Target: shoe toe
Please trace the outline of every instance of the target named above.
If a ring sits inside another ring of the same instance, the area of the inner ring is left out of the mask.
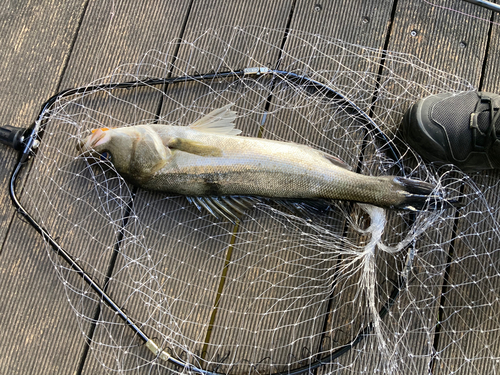
[[[447,162],[458,163],[466,160],[473,149],[472,140],[472,133],[470,127],[471,114],[475,112],[479,98],[476,92],[467,92],[456,95],[442,94],[443,96],[448,95],[448,97],[441,100],[437,100],[433,106],[430,115],[430,121],[442,130],[444,140],[439,142],[446,144]]]
[[[436,121],[434,108],[436,104],[441,102],[445,99],[440,95],[433,95],[417,101],[405,114],[402,126],[405,140],[423,159],[429,162],[436,162],[447,163],[449,158],[448,152],[449,144],[445,131],[438,121]]]
[[[466,92],[461,94],[445,93],[429,96],[418,101],[406,112],[402,125],[403,135],[408,144],[427,161],[442,164],[454,164],[465,171],[488,169],[492,168],[491,158],[484,152],[477,152],[474,148],[474,139],[471,127],[471,114],[478,112],[479,105],[483,106],[479,92]],[[479,125],[480,131],[485,131],[488,125],[489,113],[481,112],[478,117],[484,114],[482,122],[486,119],[486,125]]]

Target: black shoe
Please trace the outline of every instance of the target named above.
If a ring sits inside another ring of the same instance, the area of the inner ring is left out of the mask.
[[[424,160],[441,164],[453,164],[468,172],[490,169],[500,168],[500,95],[483,92],[467,92],[459,94],[446,93],[429,96],[418,101],[405,113],[401,128],[403,138]]]

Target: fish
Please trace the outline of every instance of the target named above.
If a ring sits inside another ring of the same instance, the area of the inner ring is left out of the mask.
[[[310,202],[353,201],[391,209],[420,210],[431,200],[437,197],[433,183],[396,176],[370,176],[354,172],[347,164],[333,155],[303,144],[243,136],[235,126],[236,114],[231,103],[209,113],[187,127],[162,124],[150,124],[96,129],[78,141],[77,149],[85,156],[106,156],[123,179],[131,184],[147,190],[183,195],[200,209],[205,208],[216,217],[224,217],[233,222],[262,198],[292,203],[288,206],[297,206],[297,202]]]

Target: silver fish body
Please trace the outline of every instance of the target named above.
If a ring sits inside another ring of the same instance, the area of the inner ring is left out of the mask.
[[[81,151],[101,154],[105,152],[111,154],[111,161],[117,170],[128,182],[145,189],[195,197],[248,196],[287,199],[299,199],[346,200],[367,203],[382,207],[411,209],[416,205],[422,205],[433,191],[433,185],[424,182],[391,176],[366,176],[351,171],[336,158],[320,151],[304,145],[258,138],[238,136],[239,131],[234,128],[235,113],[227,106],[214,111],[190,126],[144,125],[97,131],[79,143]]]

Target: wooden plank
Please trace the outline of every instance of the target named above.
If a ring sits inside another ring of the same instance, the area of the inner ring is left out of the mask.
[[[3,72],[0,87],[2,123],[20,127],[28,127],[34,120],[40,109],[41,104],[56,91],[65,62],[68,56],[73,38],[78,26],[78,22],[84,7],[84,1],[74,1],[59,5],[10,3],[1,9],[0,23],[2,43],[0,66]],[[0,210],[0,235],[4,238],[12,217],[12,212],[6,188],[1,195],[2,202]],[[17,156],[13,151],[2,145],[0,149],[2,166],[13,166]],[[11,173],[11,167],[0,170],[0,177],[2,186],[7,186]],[[49,28],[47,21],[53,23]]]
[[[211,346],[215,349],[214,361],[227,358],[227,363],[220,366],[228,371],[285,371],[305,365],[318,352],[328,311],[328,301],[333,283],[338,253],[334,249],[336,243],[327,234],[315,232],[314,226],[270,212],[270,208],[261,208],[244,221],[238,233],[219,306],[220,312],[216,318]],[[390,5],[376,9],[370,4],[349,6],[345,3],[315,5],[309,2],[296,2],[289,34],[278,68],[303,73],[328,84],[335,79],[342,64],[356,63],[355,70],[370,71],[367,60],[364,64],[346,54],[342,44],[335,39],[341,37],[350,42],[363,42],[377,48],[378,35],[386,33],[386,18],[390,13]],[[360,146],[346,136],[346,129],[340,138],[335,123],[343,115],[335,116],[335,105],[330,106],[288,86],[277,84],[273,92],[271,103],[264,125],[263,137],[309,144],[340,157],[356,166]],[[342,214],[326,220],[321,224],[332,232],[342,236],[344,225]],[[333,82],[343,89],[354,80],[345,76]],[[357,20],[348,28],[341,20],[349,18]],[[368,26],[363,21],[363,17],[371,16],[372,21]],[[330,247],[317,241],[318,236],[326,242],[331,241]]]
[[[87,100],[81,99],[75,104],[64,104],[52,113],[53,119],[47,125],[22,196],[22,200],[28,209],[89,274],[96,281],[102,286],[110,272],[112,255],[120,240],[124,217],[126,217],[131,193],[130,187],[117,177],[115,172],[102,162],[89,160],[90,165],[79,156],[75,146],[80,127],[93,127],[101,122],[98,116],[94,116],[93,109],[105,114],[117,122],[127,117],[127,112],[138,120],[141,113],[150,118],[151,109],[139,111],[133,100],[142,90],[132,90],[118,93],[113,96],[95,94],[94,98]],[[60,277],[65,284],[67,297],[74,311],[63,317],[74,321],[75,317],[80,320],[75,332],[67,332],[66,338],[73,342],[75,335],[92,337],[93,319],[97,319],[96,312],[100,299],[66,263],[52,253],[52,260]],[[85,340],[80,340],[74,357],[77,367],[81,360],[80,356],[85,352]],[[92,349],[98,353],[101,342],[94,339]],[[132,103],[130,107],[123,105],[124,101]],[[105,371],[101,366],[94,373]]]
[[[205,213],[200,214],[194,206],[189,206],[184,198],[164,200],[159,208],[152,209],[144,206],[146,202],[158,200],[159,195],[140,191],[137,195],[140,209],[144,209],[146,220],[155,221],[159,213],[172,211],[174,207],[183,207],[184,214],[189,220],[174,232],[166,230],[164,226],[169,224],[164,220],[153,225],[147,235],[160,251],[160,235],[165,233],[173,239],[192,238],[189,243],[184,240],[171,248],[171,260],[160,268],[167,274],[185,275],[171,278],[161,288],[170,298],[178,300],[175,307],[169,311],[170,320],[182,322],[173,337],[182,337],[186,346],[185,351],[192,353],[189,360],[196,365],[212,367],[213,358],[219,354],[211,346],[205,347],[205,342],[211,338],[206,334],[210,327],[212,316],[216,316],[218,310],[214,307],[234,229],[231,225],[219,222]],[[186,26],[184,39],[189,42],[181,44],[173,71],[174,76],[215,71],[236,70],[278,60],[278,50],[272,47],[280,44],[290,7],[290,2],[282,1],[271,4],[263,2],[241,3],[231,8],[218,2],[195,2]],[[250,79],[233,83],[233,79],[174,85],[169,85],[163,103],[160,121],[187,125],[213,109],[231,102],[235,103],[234,109],[238,111],[237,127],[247,135],[257,135],[266,98],[269,94],[268,82],[261,86]],[[168,345],[173,353],[183,358],[182,345]],[[193,288],[193,293],[184,294],[184,301],[174,297],[187,288]],[[172,214],[172,220],[177,221],[182,219]],[[255,33],[261,36],[260,44]],[[278,28],[280,32],[268,31]],[[272,16],[263,18],[263,13]],[[162,258],[160,252],[155,259]],[[193,269],[199,270],[194,276]],[[204,290],[196,294],[194,290]]]
[[[439,79],[439,70],[429,77],[427,66],[420,61],[409,58],[406,63],[391,63],[392,56],[389,54],[382,77],[393,75],[410,80],[413,84],[383,87],[392,94],[375,104],[374,116],[391,129],[397,130],[403,111],[419,97],[444,90],[449,91],[467,88],[461,80],[449,80],[448,74],[455,74],[475,84],[479,83],[482,61],[485,51],[488,27],[485,23],[476,19],[464,17],[457,13],[418,2],[398,2],[395,14],[388,50],[411,54],[441,70],[443,79]],[[439,300],[446,263],[446,259],[453,228],[453,212],[450,212],[451,218],[427,229],[417,245],[417,251],[410,285],[393,309],[386,322],[385,332],[392,338],[397,334],[398,357],[402,360],[397,364],[404,373],[425,373],[431,367],[434,341],[433,331],[436,325]],[[353,351],[351,359],[357,359],[353,372],[365,371],[386,366],[378,348],[379,343],[373,335],[359,345],[357,349],[365,353]],[[453,4],[457,10],[480,17],[488,17],[488,13],[465,3]],[[423,70],[415,69],[415,65],[422,66]],[[466,48],[462,48],[461,42],[465,42]],[[447,7],[448,1],[441,4]]]
[[[472,181],[478,185],[472,190],[469,185],[464,188],[468,203],[458,222],[456,237],[449,262],[449,277],[443,288],[441,300],[441,311],[439,322],[439,339],[435,356],[434,373],[439,374],[449,373],[468,374],[491,373],[499,370],[498,357],[500,346],[498,339],[498,302],[499,270],[497,256],[500,249],[500,239],[498,235],[498,203],[499,175],[498,171],[488,171],[472,176]]]
[[[282,37],[285,29],[288,16],[292,5],[291,1],[281,1],[271,4],[259,0],[248,5],[243,1],[236,3],[208,1],[193,3],[193,9],[187,24],[184,40],[193,41],[202,49],[191,49],[186,46],[179,51],[178,59],[175,65],[174,75],[198,73],[214,71],[234,70],[257,66],[265,66],[270,62],[274,62],[277,56],[276,39]],[[255,43],[256,35],[262,42]]]
[[[337,90],[351,100],[364,111],[368,111],[381,54],[374,52],[367,52],[365,48],[380,49],[383,45],[391,10],[392,3],[388,2],[381,6],[368,3],[346,3],[315,6],[312,12],[312,4],[303,3],[302,7],[310,10],[301,9],[296,13],[305,15],[297,20],[303,24],[314,23],[321,32],[319,37],[311,35],[306,40],[307,48],[303,48],[298,39],[288,47],[291,52],[289,65],[295,69],[294,56],[311,56],[310,59],[302,59],[308,63],[304,70],[307,74]],[[346,255],[339,249],[335,266],[331,268],[332,291],[323,295],[323,310],[320,315],[327,329],[317,333],[317,340],[310,349],[311,354],[318,353],[322,357],[341,346],[350,342],[360,327],[359,320],[365,318],[364,313],[360,315],[360,310],[363,303],[358,285],[359,277],[349,265],[355,259]],[[324,132],[321,137],[307,136],[318,144],[324,143],[325,138],[334,141],[326,145],[325,150],[339,157],[355,168],[358,162],[363,141],[363,126],[351,111],[347,110],[345,114],[332,116],[332,129],[338,130]],[[363,239],[348,233],[348,239],[354,244],[363,244]],[[353,20],[349,27],[341,20]],[[337,231],[342,231],[345,224],[340,224]],[[328,31],[324,30],[324,24],[329,24]],[[346,363],[343,355],[339,362]],[[363,47],[354,46],[350,43],[356,43]],[[370,54],[372,59],[362,57]],[[307,135],[307,129],[300,132]],[[321,19],[335,20],[326,22]],[[339,213],[340,217],[344,216],[345,221],[345,214]],[[320,35],[327,35],[326,40]]]
[[[34,370],[43,373],[55,373],[63,371],[75,371],[78,365],[78,353],[81,346],[70,338],[79,329],[65,297],[63,287],[53,270],[53,266],[46,254],[42,239],[31,227],[14,214],[7,188],[17,155],[12,149],[0,146],[0,160],[4,167],[0,172],[0,182],[3,187],[0,197],[0,234],[2,238],[0,277],[2,300],[0,311],[2,317],[0,366],[5,373],[18,374],[30,373]],[[0,11],[0,31],[2,42],[0,65],[3,71],[0,88],[0,110],[2,114],[2,124],[9,124],[20,127],[26,127],[34,121],[42,103],[56,92],[86,1],[70,1],[63,4],[23,2],[10,2],[3,5]],[[18,183],[22,185],[23,177]]]
[[[498,359],[499,347],[498,338],[498,290],[500,286],[497,257],[500,246],[498,235],[498,207],[499,175],[498,171],[485,171],[471,175],[471,182],[476,186],[475,190],[466,185],[465,194],[470,194],[466,200],[469,204],[458,222],[457,231],[457,238],[454,243],[454,250],[450,261],[449,278],[443,297],[443,310],[440,322],[439,346],[435,362],[435,373],[455,373],[460,374],[493,373],[499,370]],[[496,93],[500,92],[500,83],[497,71],[500,32],[494,23],[491,27],[491,38],[487,52],[481,91]],[[498,14],[493,20],[498,23]]]
[[[296,64],[292,59],[297,56],[311,56],[303,59],[307,64],[304,70],[307,74],[337,90],[351,100],[364,111],[368,113],[382,55],[374,50],[382,48],[388,29],[392,4],[388,2],[381,6],[372,3],[342,4],[315,6],[313,13],[311,4],[304,3],[303,7],[309,8],[309,12],[302,9],[296,13],[305,15],[298,20],[304,24],[313,23],[323,30],[325,23],[330,26],[326,34],[312,35],[305,40],[306,49],[301,45],[299,37],[294,43],[290,43],[291,58],[288,64],[295,69]],[[323,295],[323,310],[320,315],[325,325],[317,334],[316,342],[309,350],[311,354],[318,353],[320,357],[325,357],[331,352],[352,341],[370,318],[366,308],[367,303],[360,288],[360,272],[354,272],[360,265],[353,255],[349,256],[345,253],[349,242],[361,245],[366,239],[348,230],[344,251],[339,248],[335,266],[331,268],[332,289]],[[325,151],[340,157],[353,167],[357,166],[364,138],[363,123],[357,120],[353,111],[345,110],[346,114],[332,115],[332,129],[338,130],[325,132],[319,137],[310,135],[306,137],[320,145],[327,138],[333,141],[326,144]],[[353,359],[348,353],[336,360],[347,367],[359,362],[359,358]],[[342,20],[347,19],[354,21],[348,28]],[[343,233],[345,222],[336,229]],[[322,17],[335,20],[331,22],[320,21]],[[300,134],[315,133],[303,129]],[[363,173],[377,173],[364,168]],[[326,366],[320,372],[328,371]]]
[[[66,88],[88,83],[97,78],[106,77],[97,82],[127,81],[152,77],[165,77],[168,73],[163,48],[169,41],[179,37],[190,6],[188,2],[160,2],[151,1],[142,3],[140,12],[133,3],[113,4],[90,4],[86,13],[63,83]],[[128,311],[133,319],[140,321],[140,316],[136,316],[133,304],[126,301],[130,296],[133,283],[122,283],[120,276],[124,274],[119,262],[124,258],[129,259],[140,246],[139,240],[133,241],[134,232],[123,228],[123,220],[128,214],[125,202],[130,202],[133,187],[116,180],[114,173],[103,175],[102,184],[112,184],[107,189],[124,198],[113,207],[113,200],[109,200],[94,182],[76,179],[74,188],[87,189],[93,185],[105,204],[97,209],[108,221],[97,218],[87,223],[86,233],[92,234],[99,227],[105,238],[97,243],[84,235],[80,237],[91,243],[88,268],[99,273],[101,282],[108,269],[112,270],[112,277],[107,285],[117,303]],[[86,309],[83,315],[91,319],[97,318],[99,323],[93,331],[83,326],[88,335],[93,334],[90,354],[84,364],[83,373],[98,373],[113,369],[127,370],[155,358],[120,320],[107,307],[100,310],[98,316],[94,306],[94,310]],[[123,90],[114,90],[111,96],[107,94],[90,96],[88,100],[82,100],[85,113],[90,113],[90,119],[86,120],[85,127],[122,126],[155,121],[160,103],[162,86]],[[113,265],[113,249],[119,244],[118,261]],[[134,355],[124,355],[124,351],[116,350],[111,347],[124,348]],[[72,213],[80,216],[88,212],[84,206],[80,211]],[[80,191],[74,194],[85,199],[88,195]],[[129,227],[133,228],[134,218],[129,220]],[[113,330],[118,330],[117,336],[109,335]],[[109,225],[109,219],[114,220],[114,225]],[[88,200],[97,198],[94,193]],[[83,249],[73,247],[75,252]],[[84,290],[80,287],[77,294]],[[128,254],[125,249],[133,251]]]
[[[74,312],[66,297],[64,287],[54,270],[54,266],[47,255],[46,246],[43,240],[29,224],[17,219],[5,242],[0,269],[0,281],[3,302],[0,311],[2,318],[2,355],[0,359],[3,372],[18,374],[32,373],[34,368],[51,373],[75,372],[78,367],[82,338]]]
[[[104,281],[110,258],[116,243],[126,209],[122,202],[109,200],[105,195],[108,190],[126,199],[130,194],[128,187],[116,179],[110,179],[97,168],[88,168],[82,160],[75,160],[75,147],[78,125],[97,127],[105,125],[107,120],[115,124],[153,118],[159,105],[158,91],[139,89],[117,92],[114,96],[102,95],[86,96],[71,106],[60,108],[60,121],[52,121],[47,128],[38,155],[35,160],[23,199],[32,211],[82,265],[98,281]],[[169,28],[172,38],[179,35],[183,23],[172,23],[168,17],[174,17],[172,10],[165,12],[154,3],[149,3],[149,13],[134,12],[125,6],[112,8],[110,4],[92,4],[88,8],[62,83],[63,88],[89,83],[93,79],[114,73],[110,80],[119,79],[113,69],[127,61],[136,62],[152,48],[160,49],[164,42],[158,34],[145,32],[153,13],[159,18],[155,23]],[[71,360],[76,372],[85,344],[84,340],[75,341],[74,337],[81,337],[81,331],[88,335],[99,299],[54,256],[53,260],[61,277],[71,285],[66,291],[77,314],[86,318],[75,324],[75,315],[67,305],[65,314],[59,314],[59,328],[73,323],[63,335],[66,339],[58,342],[72,350],[71,355],[61,350]],[[157,57],[153,55],[152,60],[142,59],[142,66],[135,66],[133,73],[158,75],[151,66]],[[126,13],[121,19],[123,23],[113,24],[113,11]],[[91,373],[102,373],[104,366],[96,366]],[[35,275],[31,285],[38,284],[36,277],[43,277],[40,273]],[[183,4],[175,10],[183,9],[187,12],[188,4]],[[22,227],[18,224],[13,233],[18,234]],[[57,338],[61,333],[55,329],[51,333]],[[98,182],[103,183],[103,190],[98,187]],[[92,171],[96,173],[97,179],[93,179]],[[56,362],[47,365],[58,366]],[[115,225],[109,225],[110,219]]]
[[[225,260],[233,229],[231,223],[219,223],[205,213],[201,214],[182,197],[167,197],[163,194],[152,193],[139,190],[134,200],[134,214],[138,216],[126,227],[130,237],[123,241],[110,288],[111,293],[128,298],[125,307],[136,320],[145,323],[144,329],[149,333],[171,354],[198,366],[205,365],[200,360]],[[225,65],[238,68],[247,53],[249,34],[239,31],[234,25],[243,27],[248,24],[270,27],[284,26],[289,5],[285,2],[274,3],[271,7],[267,2],[238,5],[232,8],[217,2],[195,2],[191,10],[183,39],[194,43],[173,43],[164,46],[167,53],[163,60],[169,63],[175,59],[173,76],[222,70],[227,67],[212,64],[224,54]],[[253,103],[260,104],[257,99],[251,99],[252,95],[232,85],[232,79],[168,85],[163,101],[159,122],[187,125],[212,109],[231,102],[236,102],[235,107],[243,110]],[[130,332],[121,332],[121,327],[107,327],[117,332],[116,337],[124,337],[120,342],[113,342],[114,345],[130,345],[127,350],[134,354],[124,358],[120,352],[98,350],[99,360],[113,366],[113,361],[119,361],[121,367],[136,366],[155,360],[146,368],[162,368],[166,363],[154,359],[144,348],[132,348],[133,342]],[[264,42],[263,52],[252,50],[255,58],[270,58]],[[259,124],[259,114],[247,117],[251,124]],[[99,340],[106,342],[109,331],[101,330]],[[261,17],[264,10],[277,15],[268,19]],[[269,39],[268,43],[277,44],[283,35],[276,33],[277,39]],[[224,51],[224,41],[229,41],[231,49]],[[227,90],[228,85],[232,87],[221,98],[217,93]],[[137,235],[144,239],[139,243],[132,238]],[[252,126],[247,126],[243,131],[251,132]],[[218,25],[226,25],[218,31]],[[93,364],[89,369],[96,368],[97,364]],[[208,27],[212,29],[205,35]]]

